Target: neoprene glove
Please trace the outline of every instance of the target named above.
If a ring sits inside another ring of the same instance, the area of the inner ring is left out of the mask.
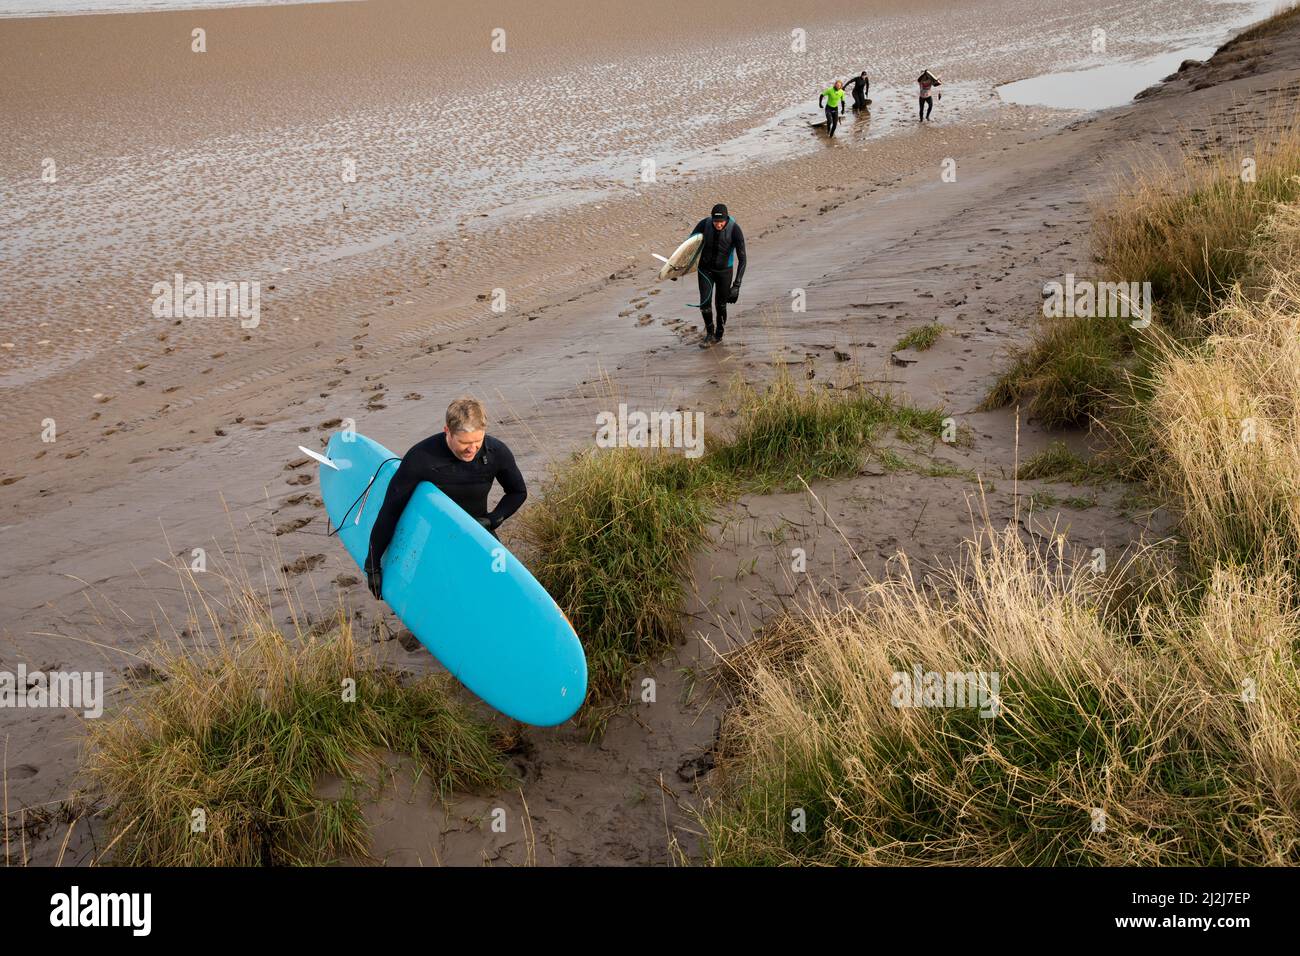
[[[364,571],[367,577],[367,584],[370,591],[376,599],[382,599],[382,569],[367,562]]]
[[[738,300],[741,289],[741,284],[738,282],[734,282],[729,292],[728,302],[731,304],[735,304]]]

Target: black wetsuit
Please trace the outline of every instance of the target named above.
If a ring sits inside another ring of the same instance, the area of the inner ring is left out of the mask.
[[[527,494],[525,482],[508,447],[500,440],[487,435],[474,460],[466,462],[455,456],[448,448],[445,433],[437,433],[414,446],[406,453],[391,480],[370,537],[370,556],[367,563],[376,568],[392,538],[399,520],[416,487],[423,481],[430,481],[474,519],[487,518],[493,530],[523,505]],[[495,509],[488,511],[487,500],[494,480],[499,480],[505,492]]]
[[[847,82],[852,82],[852,95],[854,108],[859,110],[865,108],[869,89],[869,78],[858,76]]]
[[[704,238],[697,266],[702,316],[707,334],[720,340],[723,336],[727,315],[727,303],[733,286],[732,260],[739,260],[733,284],[739,285],[743,279],[747,263],[745,240],[740,226],[732,217],[722,230],[715,229],[710,218],[705,218],[698,223],[691,234],[701,233]],[[717,310],[716,331],[714,323],[714,305]]]

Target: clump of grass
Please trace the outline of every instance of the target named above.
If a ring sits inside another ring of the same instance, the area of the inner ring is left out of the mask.
[[[1172,163],[1155,160],[1136,170],[1120,191],[1095,208],[1093,246],[1112,281],[1151,281],[1153,298],[1169,308],[1178,306],[1195,315],[1213,309],[1217,300],[1251,273],[1251,239],[1277,203],[1291,203],[1300,198],[1300,125],[1293,118],[1274,136],[1262,136],[1209,162],[1191,153]],[[1243,181],[1242,157],[1253,159],[1255,181]]]
[[[800,487],[797,475],[808,481],[829,479],[852,474],[860,467],[864,451],[888,428],[906,441],[939,434],[943,426],[943,412],[936,409],[919,409],[899,403],[895,398],[852,385],[846,388],[800,387],[784,370],[773,383],[759,390],[739,383],[732,389],[738,396],[738,422],[731,438],[711,447],[707,464],[747,493],[765,493],[773,489],[792,490]]]
[[[345,857],[364,857],[369,846],[358,800],[352,795],[336,800],[316,796],[315,786],[325,774],[339,775],[355,790],[368,770],[377,774],[384,751],[410,756],[439,792],[500,786],[506,779],[503,760],[490,728],[453,700],[454,682],[447,676],[427,676],[411,682],[377,664],[356,644],[346,618],[328,636],[287,637],[265,618],[247,621],[238,641],[225,641],[216,652],[192,654],[160,648],[152,665],[162,681],[139,691],[123,712],[90,724],[86,774],[109,801],[114,860],[125,865],[178,866],[320,865]]]
[[[937,321],[927,324],[915,327],[909,330],[896,343],[894,350],[898,351],[910,348],[919,351],[929,350],[946,330],[945,326]]]
[[[735,421],[730,437],[710,437],[708,450],[699,460],[629,449],[584,452],[562,467],[548,483],[539,503],[524,515],[523,536],[531,549],[530,569],[568,615],[587,650],[591,703],[614,701],[622,693],[632,672],[681,638],[680,610],[693,554],[703,542],[717,503],[744,494],[802,487],[799,482],[842,477],[859,469],[865,449],[886,430],[911,439],[941,431],[943,415],[941,411],[914,409],[850,383],[844,388],[798,385],[785,370],[763,389],[737,384],[733,389]]]
[[[531,571],[563,609],[582,640],[588,662],[590,700],[606,701],[625,685],[631,671],[680,637],[679,612],[692,553],[703,542],[717,496],[717,479],[706,462],[623,448],[582,453],[558,471],[546,486],[541,501],[524,514],[523,536],[532,549]]]
[[[1108,469],[1095,462],[1083,460],[1063,442],[1054,441],[1045,449],[1020,463],[1016,475],[1019,480],[1062,480],[1077,484],[1104,481],[1109,475]]]
[[[861,606],[822,607],[775,624],[760,641],[733,656],[728,680],[740,699],[724,725],[718,799],[702,813],[712,863],[733,865],[960,864],[972,865],[1248,865],[1300,863],[1300,741],[1292,724],[1300,701],[1295,655],[1300,631],[1285,578],[1250,579],[1238,570],[1219,571],[1194,605],[1158,578],[1137,596],[1125,592],[1122,568],[1103,575],[1049,563],[1010,530],[970,543],[962,564],[923,587],[905,565],[894,578],[870,584]],[[918,668],[928,672],[998,674],[996,714],[965,706],[896,707],[897,675]]]
[[[985,410],[1021,404],[1031,416],[1050,428],[1083,426],[1103,408],[1109,397],[1120,391],[1126,381],[1124,364],[1131,347],[1132,330],[1124,320],[1079,317],[1045,320],[1028,346],[1014,351],[1010,368],[1001,375],[980,407]]]

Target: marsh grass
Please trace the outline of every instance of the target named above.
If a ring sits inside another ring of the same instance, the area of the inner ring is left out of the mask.
[[[1124,565],[1102,576],[1030,551],[1013,530],[971,541],[960,564],[922,584],[903,560],[895,576],[870,583],[859,605],[812,608],[774,623],[760,640],[731,656],[724,671],[737,700],[724,725],[717,795],[702,814],[711,862],[723,865],[1255,865],[1300,863],[1300,742],[1293,723],[1300,701],[1295,658],[1298,629],[1288,580],[1220,569],[1196,600],[1178,592],[1169,573],[1134,577]],[[896,708],[891,700],[891,675],[918,667],[934,672],[996,672],[1001,676],[997,715],[987,719],[970,707]]]
[[[624,448],[584,452],[561,466],[546,484],[540,502],[524,514],[522,536],[530,547],[530,569],[565,611],[583,641],[588,656],[590,705],[616,705],[626,690],[631,673],[682,638],[680,615],[693,556],[707,538],[707,529],[719,504],[745,494],[797,489],[801,482],[852,475],[861,465],[864,451],[886,432],[915,441],[938,433],[943,417],[940,411],[915,409],[849,381],[842,387],[798,385],[784,368],[773,382],[759,389],[735,383],[725,413],[727,435],[709,438],[706,454],[694,460],[667,452]]]
[[[898,341],[893,350],[898,351],[910,348],[919,351],[930,350],[946,330],[945,326],[938,322],[934,322],[915,327],[907,331]]]
[[[1112,472],[1101,462],[1082,459],[1063,442],[1055,440],[1045,449],[1021,462],[1016,473],[1018,480],[1062,480],[1077,484],[1102,483],[1112,477]]]
[[[273,622],[265,599],[248,580],[228,580],[225,596],[202,592],[192,572],[182,571],[182,584],[192,601],[188,634],[210,633],[212,641],[165,640],[143,656],[148,680],[130,690],[122,704],[89,725],[83,771],[87,787],[107,802],[108,844],[100,860],[124,865],[185,866],[318,865],[348,857],[364,859],[369,849],[361,802],[377,786],[386,753],[409,757],[439,795],[500,786],[507,780],[499,734],[460,703],[453,680],[444,674],[413,678],[381,665],[354,636],[352,622],[342,611],[313,625],[283,630]],[[337,800],[319,795],[317,788],[330,775],[343,779],[345,794]]]
[[[808,482],[851,475],[861,464],[864,450],[876,443],[886,430],[908,442],[937,438],[943,426],[944,413],[937,409],[922,409],[909,406],[886,394],[872,391],[851,380],[844,387],[800,386],[784,371],[766,388],[756,389],[738,383],[732,387],[737,420],[730,437],[711,448],[707,464],[739,493],[762,493],[799,490],[801,477]]]
[[[1160,453],[1153,484],[1177,508],[1195,566],[1204,570],[1226,561],[1260,569],[1284,569],[1293,575],[1300,571],[1300,278],[1290,267],[1274,269],[1266,294],[1249,296],[1235,289],[1207,321],[1207,340],[1198,348],[1167,346],[1156,369],[1154,390],[1146,412]],[[1300,207],[1280,207],[1263,231],[1268,249],[1300,237]]]
[[[1294,203],[1300,196],[1300,125],[1294,117],[1278,122],[1279,131],[1261,135],[1209,160],[1191,152],[1170,163],[1153,158],[1134,168],[1124,186],[1094,205],[1094,250],[1112,281],[1151,281],[1153,298],[1167,309],[1178,307],[1193,315],[1206,314],[1234,285],[1247,279],[1252,271],[1251,245],[1256,233],[1278,204]],[[1253,160],[1255,181],[1243,181],[1242,158]]]
[[[1074,427],[1086,424],[1104,407],[1109,397],[1121,389],[1126,379],[1126,365],[1134,345],[1134,332],[1124,319],[1071,318],[1044,319],[1028,345],[1012,350],[1010,366],[999,377],[981,406],[981,411],[1021,404],[1030,416],[1049,428]]]
[[[1146,330],[1134,330],[1125,319],[1045,318],[1038,323],[1028,344],[1012,350],[1008,367],[995,382],[980,408],[989,409],[1018,405],[1048,428],[1079,427],[1105,419],[1134,450],[1149,446],[1149,437],[1132,430],[1142,421],[1127,412],[1150,397],[1152,364],[1165,349],[1164,338],[1191,344],[1205,339],[1204,317],[1237,285],[1251,295],[1263,293],[1258,272],[1257,236],[1277,207],[1300,200],[1300,120],[1285,116],[1269,124],[1275,131],[1244,139],[1241,146],[1210,158],[1189,150],[1172,161],[1149,155],[1094,206],[1093,248],[1103,267],[1104,282],[1151,282],[1153,322]],[[1300,252],[1292,236],[1268,251],[1274,262],[1300,267]],[[1254,182],[1242,181],[1242,157],[1255,162]],[[1132,471],[1145,476],[1148,463],[1138,462]]]

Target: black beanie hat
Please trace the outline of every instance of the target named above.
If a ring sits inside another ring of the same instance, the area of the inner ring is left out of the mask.
[[[722,203],[714,205],[712,212],[711,217],[716,218],[720,217],[725,218],[729,217],[727,206]]]

